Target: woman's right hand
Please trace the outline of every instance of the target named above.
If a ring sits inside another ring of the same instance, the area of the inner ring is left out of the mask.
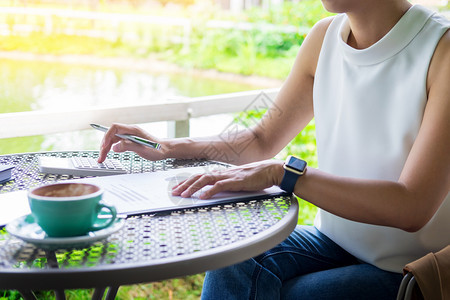
[[[116,152],[132,151],[144,158],[150,160],[160,160],[166,158],[164,154],[167,147],[162,140],[155,137],[149,134],[139,127],[135,125],[130,125],[114,123],[105,134],[102,140],[98,162],[103,162],[106,158],[108,153],[111,149]],[[144,138],[161,144],[161,148],[158,150],[117,137],[116,134],[128,134]]]

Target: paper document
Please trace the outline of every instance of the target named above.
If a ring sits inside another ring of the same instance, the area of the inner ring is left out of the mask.
[[[9,193],[0,194],[0,226],[3,226],[17,218],[28,214],[31,212],[29,207],[27,195],[27,191],[17,191]]]
[[[146,173],[132,174],[80,179],[75,181],[84,182],[90,182],[102,186],[105,191],[103,201],[116,207],[118,213],[131,214],[136,214],[147,212],[167,211],[191,207],[198,207],[221,203],[226,203],[253,199],[270,195],[281,195],[286,193],[278,187],[274,186],[261,191],[251,192],[222,192],[207,200],[202,200],[198,198],[202,191],[211,187],[208,186],[197,192],[190,198],[183,198],[179,196],[172,196],[172,187],[191,176],[191,175],[204,173],[211,170],[206,167],[193,167],[191,168],[186,168]]]
[[[286,193],[278,187],[274,186],[261,191],[253,192],[222,192],[214,196],[208,200],[202,200],[198,198],[202,191],[211,187],[210,185],[197,192],[190,198],[183,198],[179,196],[172,196],[172,187],[184,180],[195,174],[201,174],[212,170],[210,166],[198,167],[176,169],[165,171],[159,171],[147,173],[116,175],[101,177],[78,179],[69,181],[76,182],[88,182],[96,184],[102,187],[105,191],[103,201],[116,207],[118,213],[128,215],[166,211],[204,206],[222,203],[226,203],[249,200],[275,195],[282,195]],[[17,218],[30,213],[27,195],[27,191],[20,191],[0,194],[0,227]]]

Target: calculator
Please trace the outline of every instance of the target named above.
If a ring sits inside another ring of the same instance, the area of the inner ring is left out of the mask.
[[[40,156],[39,159],[39,170],[43,173],[79,176],[102,176],[122,174],[128,173],[119,160],[107,159],[102,163],[98,163],[96,159],[88,157],[79,157],[63,158]]]

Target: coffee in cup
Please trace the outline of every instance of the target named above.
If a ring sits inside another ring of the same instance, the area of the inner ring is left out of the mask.
[[[49,237],[62,237],[81,236],[87,234],[88,232],[103,229],[111,225],[116,218],[116,209],[112,206],[107,205],[101,202],[103,193],[103,189],[96,185],[88,183],[55,183],[31,189],[28,193],[28,198],[31,211],[37,222]],[[106,216],[100,212],[105,210],[109,211],[110,215]]]

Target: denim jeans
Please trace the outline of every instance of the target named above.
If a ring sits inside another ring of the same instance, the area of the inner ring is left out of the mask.
[[[270,250],[258,256],[238,264],[229,267],[207,272],[203,286],[202,299],[256,299],[260,300],[267,299],[372,299],[395,299],[402,277],[401,273],[394,273],[382,270],[372,265],[362,262],[344,250],[314,227],[310,226],[298,226],[286,240]]]

